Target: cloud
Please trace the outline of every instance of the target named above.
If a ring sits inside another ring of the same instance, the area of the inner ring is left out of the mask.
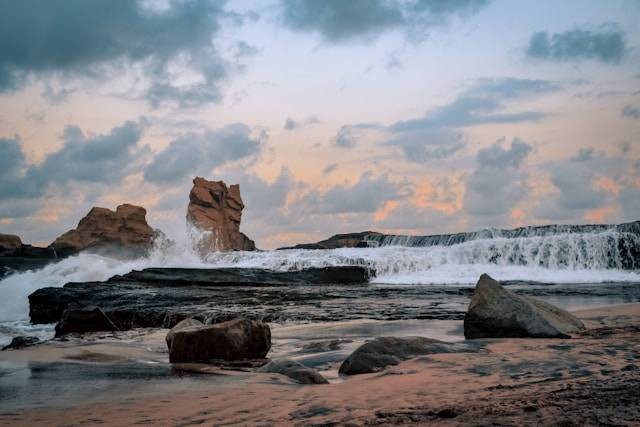
[[[532,150],[532,146],[517,138],[513,138],[509,148],[502,148],[502,141],[498,141],[490,147],[480,150],[476,156],[477,167],[468,177],[466,181],[466,190],[464,198],[464,210],[470,214],[484,217],[505,218],[517,204],[527,196],[529,190],[527,182],[528,174],[520,168],[522,164]]]
[[[33,78],[80,76],[89,78],[119,76],[136,65],[144,72],[149,84],[142,96],[154,105],[169,102],[176,102],[184,106],[191,106],[206,102],[214,102],[221,98],[221,85],[227,76],[226,64],[214,46],[214,38],[220,29],[220,21],[227,16],[220,2],[201,0],[169,1],[165,8],[148,8],[148,2],[136,1],[120,2],[116,8],[111,0],[53,0],[41,2],[0,2],[0,88],[0,92],[9,92],[19,89]],[[176,83],[175,66],[184,74],[185,69],[196,77],[193,83]],[[45,97],[58,101],[69,93],[45,91]]]
[[[329,175],[337,169],[338,165],[339,164],[334,163],[327,165],[322,171],[322,175],[325,176]]]
[[[408,160],[418,162],[447,158],[466,146],[463,134],[457,129],[484,124],[499,124],[538,121],[548,116],[546,112],[534,111],[507,112],[510,102],[529,99],[536,96],[553,93],[561,90],[560,86],[550,81],[509,78],[498,78],[496,79],[480,79],[456,97],[452,102],[433,109],[421,117],[397,122],[388,127],[389,138],[386,143],[400,148]]]
[[[332,140],[334,146],[342,148],[352,148],[356,146],[358,140],[366,131],[371,130],[381,129],[384,127],[375,123],[360,123],[362,124],[347,125],[343,125]]]
[[[40,164],[28,164],[18,138],[0,140],[0,208],[7,216],[9,212],[30,212],[39,205],[28,199],[36,199],[44,195],[52,188],[58,190],[66,188],[72,183],[97,184],[115,184],[141,167],[141,161],[148,152],[147,147],[138,145],[145,126],[145,120],[136,122],[130,121],[113,128],[106,134],[86,136],[78,126],[66,126],[63,135],[63,146],[58,150],[47,155]]]
[[[295,31],[317,33],[326,42],[334,44],[372,40],[389,31],[402,30],[412,39],[418,41],[424,39],[432,28],[447,25],[453,18],[469,16],[488,4],[488,0],[464,0],[448,1],[416,0],[412,1],[386,0],[353,0],[349,1],[335,0],[316,1],[312,0],[281,0],[282,21],[285,26]]]
[[[351,185],[339,185],[332,187],[324,192],[314,190],[302,197],[299,202],[303,210],[312,214],[334,214],[357,213],[372,213],[381,208],[387,201],[396,199],[406,196],[408,190],[403,185],[391,182],[385,174],[375,179],[370,171],[362,174],[357,182]]]
[[[627,105],[622,109],[621,113],[622,117],[633,119],[640,119],[640,107],[631,105]]]
[[[254,159],[260,152],[262,144],[267,137],[263,132],[255,136],[249,126],[237,122],[217,130],[212,130],[199,133],[187,133],[174,140],[164,149],[154,156],[144,173],[145,179],[152,182],[161,183],[176,182],[186,177],[201,174],[208,175],[212,169],[229,162]]]
[[[290,131],[310,125],[320,123],[320,120],[316,116],[312,115],[305,119],[299,120],[295,120],[288,116],[285,122],[284,129]]]
[[[594,29],[576,29],[550,35],[546,32],[536,32],[531,37],[526,52],[529,58],[558,61],[593,60],[611,64],[618,64],[627,55],[628,51],[625,34],[617,24],[606,24]]]
[[[551,182],[555,189],[555,193],[545,196],[535,210],[536,217],[555,221],[573,219],[583,214],[587,211],[602,207],[612,202],[612,193],[606,189],[595,187],[596,178],[605,176],[614,171],[618,170],[622,166],[617,160],[608,158],[602,153],[596,153],[593,149],[583,148],[574,156],[568,159],[551,163],[548,167],[551,174]]]

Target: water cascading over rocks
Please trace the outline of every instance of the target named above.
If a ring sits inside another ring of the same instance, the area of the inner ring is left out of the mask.
[[[193,181],[194,185],[189,194],[190,200],[187,211],[187,224],[204,233],[197,240],[197,248],[203,255],[215,251],[229,251],[233,250],[252,251],[256,249],[254,241],[250,239],[240,231],[241,216],[244,205],[240,193],[239,184],[228,186],[222,181],[210,181],[197,176]]]

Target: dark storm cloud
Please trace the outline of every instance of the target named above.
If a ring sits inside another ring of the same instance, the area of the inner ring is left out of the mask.
[[[628,51],[625,33],[615,24],[605,24],[596,29],[575,29],[561,33],[549,34],[545,32],[537,32],[532,35],[527,48],[526,53],[530,58],[559,61],[594,60],[606,63],[617,64],[626,56]]]
[[[623,117],[633,119],[640,119],[640,107],[632,105],[627,105],[622,109],[621,114]]]
[[[221,96],[219,86],[226,76],[225,64],[213,46],[213,37],[220,29],[220,20],[226,15],[222,8],[223,2],[200,0],[170,1],[167,9],[153,10],[136,1],[115,2],[111,0],[28,0],[0,2],[0,93],[20,89],[31,77],[68,76],[102,77],[119,74],[133,63],[141,64],[150,82],[149,100],[155,104],[166,101],[177,101],[189,105],[218,100]],[[167,67],[179,57],[189,69],[200,77],[200,83],[176,86]]]
[[[255,138],[252,134],[252,130],[245,124],[238,123],[230,125],[218,130],[207,131],[202,133],[189,133],[181,136],[173,141],[155,156],[145,171],[144,176],[146,180],[154,182],[175,182],[188,176],[199,174],[207,174],[215,167],[225,163],[239,160],[255,158],[261,150],[261,143],[267,136],[262,133]]]
[[[532,146],[515,137],[508,148],[503,148],[501,140],[489,147],[479,151],[476,158],[478,166],[467,178],[464,200],[464,208],[469,214],[486,217],[501,217],[509,215],[510,211],[528,194],[527,173],[521,170],[521,165],[532,150]]]
[[[488,0],[418,0],[414,1],[380,0],[325,0],[321,1],[309,0],[281,0],[283,24],[293,30],[318,33],[328,43],[341,43],[356,40],[371,40],[390,30],[405,29],[409,36],[419,39],[424,38],[429,29],[447,24],[455,17],[463,17],[476,12],[488,3]]]

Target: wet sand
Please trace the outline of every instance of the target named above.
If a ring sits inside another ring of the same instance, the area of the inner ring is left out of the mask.
[[[165,425],[474,425],[640,425],[640,304],[626,304],[611,307],[575,312],[589,326],[586,332],[571,339],[515,339],[485,340],[486,348],[479,353],[423,356],[377,373],[344,378],[328,375],[333,383],[326,385],[299,385],[280,375],[238,372],[207,368],[209,374],[177,373],[166,365],[166,353],[159,351],[166,330],[142,331],[121,337],[96,336],[93,341],[52,342],[29,349],[0,353],[0,363],[51,365],[64,362],[66,369],[58,373],[58,382],[65,382],[65,372],[73,378],[73,367],[90,375],[94,367],[113,368],[113,373],[128,369],[138,360],[138,366],[155,366],[145,375],[122,378],[125,390],[118,388],[95,399],[79,389],[61,401],[43,402],[35,407],[20,407],[15,403],[0,403],[0,425],[131,425],[140,424]],[[335,372],[342,357],[359,341],[355,334],[322,353],[300,354],[301,361],[321,358],[325,373]],[[274,329],[274,354],[292,354],[289,348],[299,333],[284,327]],[[354,329],[354,325],[347,325],[329,333],[318,327],[316,344]],[[460,329],[455,323],[442,328],[442,335],[455,339]],[[382,321],[380,334],[399,335],[400,325],[395,328]],[[7,370],[0,382],[5,382],[16,371]],[[88,381],[75,383],[81,389]]]

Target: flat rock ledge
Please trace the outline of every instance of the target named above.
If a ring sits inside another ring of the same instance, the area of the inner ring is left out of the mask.
[[[527,337],[536,338],[570,338],[570,333],[576,333],[584,329],[584,323],[568,312],[545,302],[531,297],[520,295],[506,289],[498,282],[486,274],[482,274],[477,284],[464,319],[464,334],[466,339],[487,338],[523,338]]]
[[[270,317],[280,314],[258,309],[254,303],[254,289],[264,287],[272,288],[301,285],[366,285],[373,273],[364,267],[354,266],[339,266],[335,267],[313,268],[297,271],[275,271],[264,269],[221,268],[215,269],[153,268],[113,277],[105,282],[69,283],[60,288],[52,287],[39,289],[29,296],[31,322],[36,324],[55,323],[60,321],[68,308],[99,307],[109,320],[121,331],[142,327],[158,327],[171,328],[185,318],[195,318],[206,323],[217,323],[241,317],[269,321]],[[232,311],[221,306],[221,301],[227,302],[231,299],[247,301]]]

